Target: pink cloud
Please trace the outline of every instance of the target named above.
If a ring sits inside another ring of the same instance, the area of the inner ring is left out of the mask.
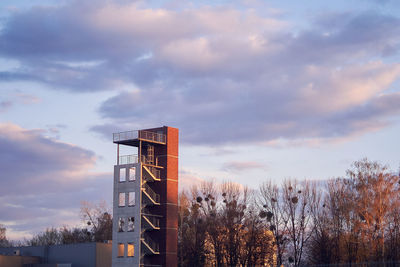
[[[0,123],[0,212],[1,216],[0,222],[8,228],[9,237],[13,239],[19,239],[22,235],[26,236],[32,233],[42,231],[47,227],[60,227],[65,224],[79,223],[79,206],[81,200],[97,201],[102,198],[111,201],[112,183],[112,173],[96,173],[91,171],[97,158],[93,152],[72,144],[57,141],[43,136],[47,132],[42,129],[29,130],[11,123]]]
[[[227,162],[224,164],[223,165],[222,170],[229,172],[240,172],[244,171],[257,169],[261,169],[265,170],[266,168],[267,167],[263,164],[257,162],[251,161],[230,161],[232,162]]]

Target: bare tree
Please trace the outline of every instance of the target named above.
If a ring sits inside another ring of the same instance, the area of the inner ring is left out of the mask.
[[[180,198],[180,216],[179,220],[180,230],[179,229],[181,235],[179,239],[180,245],[183,249],[180,249],[179,262],[181,266],[204,266],[206,259],[207,250],[206,247],[206,233],[207,226],[203,210],[201,207],[203,199],[199,194],[199,189],[196,185],[191,188],[192,197],[188,198],[185,193],[181,193]]]
[[[370,260],[383,261],[385,258],[385,233],[390,225],[389,217],[390,211],[399,205],[399,180],[398,176],[389,171],[387,167],[382,165],[377,162],[372,162],[365,159],[354,162],[352,168],[347,171],[348,179],[348,185],[354,194],[354,213],[357,213],[359,218],[358,222],[361,234],[362,243],[367,244],[364,248],[365,253],[363,260]]]
[[[202,201],[200,202],[203,213],[204,213],[207,227],[207,242],[211,245],[208,250],[209,256],[211,259],[212,264],[218,267],[224,265],[223,257],[224,255],[224,250],[223,241],[225,238],[224,231],[224,227],[222,221],[221,213],[218,206],[218,202],[220,193],[214,181],[207,182],[203,182],[200,189],[202,196]]]
[[[275,247],[274,243],[275,239],[273,234],[270,230],[266,229],[262,218],[259,217],[258,210],[255,206],[250,206],[247,211],[244,222],[244,226],[241,230],[241,234],[242,246],[240,252],[240,262],[241,266],[273,266],[277,263],[274,256],[275,254]]]
[[[330,222],[326,227],[327,231],[320,227],[324,222],[320,221],[316,223],[316,233],[324,233],[325,245],[330,239],[331,255],[338,263],[353,263],[371,261],[397,260],[398,228],[400,219],[398,214],[399,200],[399,177],[379,163],[364,159],[355,162],[347,172],[347,177],[328,181],[328,192],[324,201],[325,209],[321,218],[328,218]]]
[[[80,243],[91,242],[92,240],[92,234],[86,228],[80,229],[82,228],[73,228],[71,229],[65,226],[59,229],[59,233],[61,236],[63,245],[64,244],[69,244]]]
[[[102,201],[96,204],[86,201],[81,201],[81,209],[80,214],[83,221],[87,224],[90,229],[90,231],[93,236],[93,241],[100,242],[108,240],[112,240],[112,218],[111,214],[110,209],[105,201]]]
[[[47,228],[45,231],[38,234],[33,237],[25,242],[30,246],[42,246],[57,245],[62,244],[62,237],[59,232],[56,228]]]
[[[295,180],[285,180],[283,184],[283,193],[282,197],[283,205],[283,214],[285,222],[287,222],[286,227],[287,233],[288,231],[289,242],[292,252],[289,258],[289,262],[293,262],[295,267],[301,265],[304,250],[307,242],[311,236],[313,231],[313,227],[310,212],[310,207],[314,204],[315,198],[312,198],[309,182],[305,181],[301,185]]]
[[[0,247],[6,247],[10,245],[10,242],[7,240],[6,235],[6,228],[2,225],[0,223]]]
[[[312,264],[327,264],[336,263],[337,258],[334,252],[334,242],[332,236],[333,236],[332,232],[333,224],[329,209],[326,203],[328,200],[328,196],[325,192],[324,196],[321,192],[322,188],[318,189],[315,183],[311,188],[311,198],[313,199],[310,203],[310,209],[312,218],[312,222],[314,229],[314,231],[307,246],[307,250],[308,262]]]
[[[241,237],[240,233],[244,226],[243,225],[245,217],[245,211],[247,207],[248,194],[248,190],[246,187],[242,187],[237,184],[230,182],[226,182],[221,185],[222,196],[224,204],[221,211],[221,217],[224,228],[226,238],[225,239],[224,246],[226,251],[225,255],[226,261],[229,266],[237,266],[239,262],[239,258],[241,246]]]
[[[287,223],[287,220],[284,219],[281,192],[276,184],[273,184],[271,181],[261,184],[260,189],[260,206],[262,206],[259,216],[267,222],[268,229],[272,232],[274,236],[277,256],[277,266],[281,266],[283,263],[283,256],[286,251],[288,240],[285,231]]]

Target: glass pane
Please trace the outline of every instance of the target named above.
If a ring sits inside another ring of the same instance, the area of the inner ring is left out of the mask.
[[[119,205],[120,207],[124,207],[125,205],[125,193],[119,193]]]
[[[118,230],[119,232],[123,232],[124,231],[125,219],[123,218],[119,218],[119,223]]]
[[[118,246],[118,257],[124,257],[124,253],[125,247],[123,243],[119,243]]]
[[[133,167],[129,169],[129,181],[135,181],[136,173],[136,167]]]
[[[121,168],[120,170],[119,177],[119,181],[121,182],[125,182],[126,180],[126,168]]]
[[[134,206],[135,204],[135,192],[129,192],[129,200],[128,205],[130,206]]]
[[[134,217],[129,217],[128,220],[128,227],[127,231],[130,232],[134,231],[134,219],[135,221]]]
[[[134,244],[132,243],[128,243],[127,248],[127,257],[133,257],[134,255]]]

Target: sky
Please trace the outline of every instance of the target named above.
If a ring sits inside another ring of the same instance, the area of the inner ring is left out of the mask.
[[[277,183],[287,178],[322,180],[343,176],[352,163],[365,157],[388,165],[395,171],[399,170],[400,94],[400,2],[396,0],[281,1],[275,0],[208,1],[57,0],[1,0],[0,7],[0,223],[6,226],[8,238],[16,240],[27,238],[49,227],[83,226],[79,216],[81,201],[97,202],[104,200],[111,206],[113,167],[116,161],[116,147],[112,142],[112,133],[165,125],[180,128],[179,182],[181,191],[199,182],[213,180],[218,183],[229,180],[256,189],[260,183],[271,180]]]

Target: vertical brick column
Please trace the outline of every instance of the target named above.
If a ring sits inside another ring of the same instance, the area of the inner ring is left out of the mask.
[[[154,148],[154,155],[158,160],[159,165],[162,166],[161,173],[160,182],[155,182],[151,185],[155,192],[160,194],[160,205],[149,207],[150,213],[161,215],[160,222],[160,231],[151,231],[147,233],[153,240],[159,243],[160,251],[159,255],[146,256],[144,260],[144,265],[159,265],[171,267],[176,267],[178,262],[177,255],[178,220],[178,179],[179,129],[165,126],[160,128],[145,129],[148,131],[159,133],[161,132],[166,135],[166,145],[156,145]],[[145,153],[145,148],[142,152]]]
[[[162,229],[162,233],[165,237],[165,255],[163,255],[163,265],[166,266],[177,267],[177,246],[178,224],[178,176],[179,132],[178,128],[164,127],[167,137],[166,154],[165,177],[163,177],[162,186],[162,194],[166,198],[162,198],[161,207],[166,220],[164,229]]]

